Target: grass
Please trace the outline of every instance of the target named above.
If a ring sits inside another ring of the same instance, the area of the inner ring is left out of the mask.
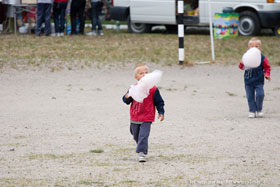
[[[173,160],[181,160],[186,158],[186,155],[180,154],[178,155],[166,155],[168,156],[164,155],[159,155],[158,157],[162,159],[170,161]]]
[[[127,184],[134,183],[138,182],[134,180],[125,180],[120,182],[120,183]]]
[[[121,67],[131,63],[152,63],[164,65],[172,65],[178,63],[178,39],[176,34],[169,34],[164,31],[157,31],[147,34],[132,34],[125,30],[118,33],[114,30],[105,30],[105,36],[101,37],[77,36],[53,37],[37,37],[34,35],[18,35],[10,34],[0,35],[0,69],[9,68],[17,69],[36,68],[42,68],[47,67],[51,72],[58,71],[65,69],[70,71],[77,68],[81,69],[94,66],[100,68],[111,65],[113,69],[116,65]],[[216,58],[215,63],[228,65],[229,64],[237,64],[246,50],[248,41],[251,37],[240,37],[220,40],[215,40],[215,54]],[[210,61],[211,57],[210,40],[208,34],[185,34],[185,62],[192,64],[193,62]],[[279,51],[279,43],[280,39],[273,36],[259,36],[263,44],[263,52],[268,58],[271,65],[279,65],[280,54]]]
[[[19,136],[15,136],[14,139],[23,139],[28,138],[26,136],[18,135]]]
[[[102,182],[98,182],[89,180],[81,180],[80,182],[79,180],[77,184],[89,186],[98,185],[103,185],[103,183]]]
[[[94,149],[89,151],[91,152],[89,153],[103,153],[105,151],[102,149]]]
[[[114,166],[114,164],[107,162],[101,162],[95,161],[97,162],[93,162],[88,166],[93,167],[110,167]]]
[[[31,160],[38,160],[53,159],[65,159],[70,158],[74,156],[73,154],[67,155],[59,155],[51,154],[47,153],[49,154],[32,154],[27,157]]]
[[[17,143],[10,143],[6,144],[0,144],[0,146],[5,146],[14,147],[18,148],[19,147],[25,146],[25,144]]]
[[[52,154],[33,154],[35,155],[30,155],[27,157],[31,160],[37,159],[35,160],[39,159],[40,159],[40,160],[45,158],[46,159],[54,159],[58,158],[56,155]]]
[[[226,93],[230,96],[238,96],[235,94],[227,91]]]
[[[169,91],[173,92],[171,91],[177,91],[177,89],[175,88],[167,88],[164,90]]]

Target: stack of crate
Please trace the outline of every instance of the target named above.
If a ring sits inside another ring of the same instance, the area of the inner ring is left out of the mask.
[[[21,3],[24,4],[37,4],[37,0],[21,0]]]
[[[2,0],[2,3],[5,4],[13,5],[24,4],[37,4],[37,0]],[[0,1],[1,3],[1,0]]]

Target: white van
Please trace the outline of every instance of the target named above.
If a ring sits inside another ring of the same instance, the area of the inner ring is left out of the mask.
[[[110,11],[110,15],[112,20],[127,21],[129,30],[129,31],[135,33],[142,33],[149,32],[154,25],[165,25],[168,30],[176,29],[177,19],[177,0],[113,0],[113,5]],[[275,33],[280,33],[280,4],[279,0],[211,0],[212,14],[214,20],[215,13],[222,13],[224,8],[229,7],[239,14],[239,33],[242,35],[259,35],[261,28],[271,28],[275,30]],[[198,8],[199,12],[198,15],[189,15],[188,13],[184,14],[184,25],[206,26],[209,25],[208,0],[198,0]],[[185,0],[185,8],[192,4],[195,0]]]

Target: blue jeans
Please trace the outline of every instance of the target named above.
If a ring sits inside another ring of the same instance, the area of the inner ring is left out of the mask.
[[[96,27],[98,27],[98,31],[102,31],[102,26],[99,16],[101,12],[101,8],[103,7],[100,7],[101,2],[91,2],[91,15],[92,27],[92,31],[96,31]]]
[[[45,22],[45,26],[44,31],[45,35],[47,36],[51,34],[51,14],[52,4],[46,3],[38,3],[37,6],[37,15],[36,30],[36,34],[39,35],[41,34],[42,24],[44,22]]]
[[[58,33],[64,33],[65,25],[65,13],[67,5],[67,2],[61,2],[57,3],[54,3],[53,8],[54,18],[55,28],[55,32]]]
[[[152,122],[144,122],[141,124],[137,124],[131,123],[130,127],[130,131],[133,136],[134,139],[137,144],[136,153],[144,152],[142,153],[147,154],[148,152],[148,140],[150,132],[150,130]]]
[[[264,91],[263,86],[265,85],[261,84],[255,85],[251,85],[245,84],[245,87],[247,99],[249,107],[249,112],[260,112],[262,111],[264,96]]]

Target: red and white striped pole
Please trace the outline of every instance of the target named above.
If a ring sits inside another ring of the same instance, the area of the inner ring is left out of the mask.
[[[184,0],[178,0],[178,33],[179,45],[179,49],[178,53],[179,57],[179,65],[182,65],[184,61],[184,25],[183,21],[184,9]]]

